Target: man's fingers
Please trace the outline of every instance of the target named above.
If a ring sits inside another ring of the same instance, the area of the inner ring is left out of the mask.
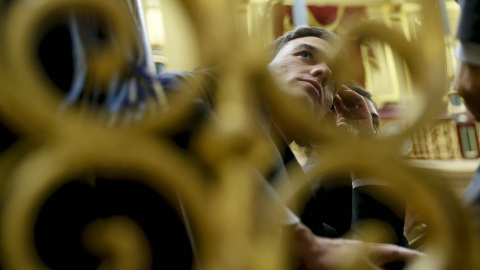
[[[336,112],[340,114],[344,114],[345,117],[353,119],[371,119],[370,112],[364,97],[360,95],[354,91],[345,86],[337,93],[338,98],[336,102],[334,98],[334,104],[336,109],[340,104],[337,104],[339,100],[341,102],[342,110]]]
[[[358,106],[363,107],[367,107],[365,100],[363,97],[354,91],[345,86],[343,86],[343,87],[338,93],[338,94],[346,107],[356,107]]]
[[[411,260],[421,258],[427,256],[425,254],[414,250],[408,249],[393,245],[385,244],[381,244],[377,245],[372,245],[370,252],[370,256],[373,262],[377,265],[383,265],[387,263],[396,262],[407,262]]]
[[[346,108],[342,101],[341,97],[337,94],[334,98],[333,100],[333,104],[335,108],[335,112],[336,110],[337,114],[339,114],[343,113],[346,109]]]
[[[369,136],[375,134],[375,130],[372,121],[372,117],[364,97],[353,91],[346,86],[342,86],[342,88],[335,97],[333,101],[334,106],[338,116],[337,123],[338,127],[339,126],[344,123],[352,128],[351,131],[354,134],[363,134]]]

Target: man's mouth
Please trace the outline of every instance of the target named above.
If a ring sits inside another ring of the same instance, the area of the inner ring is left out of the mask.
[[[308,83],[313,86],[313,87],[317,92],[319,100],[321,95],[322,95],[322,87],[316,80],[306,79],[300,79],[300,81],[303,81]]]

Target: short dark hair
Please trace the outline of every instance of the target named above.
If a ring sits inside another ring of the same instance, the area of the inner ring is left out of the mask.
[[[279,37],[273,42],[269,46],[269,61],[273,60],[278,53],[285,45],[287,43],[292,40],[299,38],[312,36],[317,37],[326,41],[333,45],[340,44],[340,40],[338,36],[334,33],[328,30],[318,27],[302,26],[290,31]]]

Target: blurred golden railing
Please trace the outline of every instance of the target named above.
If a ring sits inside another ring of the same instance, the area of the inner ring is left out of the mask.
[[[418,171],[408,164],[399,153],[404,141],[419,127],[435,116],[448,87],[446,72],[444,37],[436,1],[420,1],[426,9],[422,9],[424,27],[416,43],[411,43],[400,33],[376,22],[346,25],[341,32],[347,41],[359,42],[366,38],[387,42],[406,62],[416,94],[404,129],[395,134],[378,139],[353,138],[346,134],[333,134],[314,125],[305,109],[295,103],[275,86],[266,68],[263,31],[249,31],[244,7],[249,1],[191,0],[179,1],[186,15],[177,20],[190,20],[198,37],[199,62],[218,66],[221,70],[216,108],[217,120],[205,122],[200,132],[194,134],[194,142],[190,150],[198,154],[202,162],[196,162],[186,153],[176,148],[166,135],[188,117],[192,104],[185,98],[171,99],[168,113],[154,112],[134,127],[109,127],[96,112],[71,109],[58,114],[61,97],[52,84],[40,70],[34,49],[43,30],[71,8],[96,13],[111,24],[114,42],[106,44],[93,57],[93,70],[101,78],[108,78],[114,70],[123,68],[130,59],[135,37],[129,13],[118,0],[38,0],[34,1],[18,0],[12,2],[0,21],[0,108],[2,122],[20,136],[17,142],[3,153],[0,160],[1,186],[3,195],[0,238],[2,267],[6,269],[46,269],[33,245],[33,227],[40,208],[51,194],[70,178],[92,169],[103,175],[136,177],[170,201],[175,200],[177,192],[184,199],[183,203],[195,232],[198,253],[204,269],[287,269],[287,260],[278,246],[276,231],[269,229],[277,222],[276,215],[266,216],[262,222],[266,226],[257,226],[251,210],[255,205],[254,193],[256,172],[252,167],[266,172],[273,164],[272,147],[267,136],[262,131],[261,104],[269,103],[272,114],[290,128],[304,130],[305,136],[319,142],[321,156],[326,161],[306,176],[309,180],[321,175],[350,170],[387,182],[409,201],[429,224],[428,240],[424,246],[428,256],[408,265],[407,269],[475,269],[479,267],[478,242],[469,217],[451,190],[440,180],[441,176]],[[138,227],[129,220],[110,218],[101,226],[92,223],[86,231],[87,244],[92,251],[112,250],[112,265],[119,269],[149,269],[149,259],[145,251],[148,247],[139,235]],[[302,200],[309,184],[298,174],[289,186],[278,186],[278,192],[285,201]],[[217,186],[205,185],[207,179],[216,181]],[[213,174],[205,174],[204,163],[212,170]],[[348,75],[349,65],[339,67]],[[189,90],[195,95],[196,85],[191,85]],[[355,265],[347,265],[346,269],[357,269]],[[272,206],[272,214],[279,210]]]

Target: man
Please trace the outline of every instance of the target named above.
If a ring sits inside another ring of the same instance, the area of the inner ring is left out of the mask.
[[[480,121],[480,30],[480,0],[464,0],[458,1],[461,7],[461,15],[457,32],[457,37],[460,41],[456,51],[456,56],[458,60],[457,71],[454,84],[454,87],[465,102],[466,106],[473,115],[477,121]],[[476,173],[464,196],[464,200],[467,206],[471,208],[475,211],[476,217],[480,220],[480,168]],[[480,230],[480,222],[477,224]]]
[[[339,47],[338,37],[330,31],[313,27],[302,27],[285,34],[272,43],[270,47],[271,58],[268,66],[273,78],[281,89],[302,103],[312,114],[315,119],[320,121],[328,114],[334,100],[337,111],[342,118],[349,119],[353,114],[356,118],[356,128],[367,135],[375,135],[375,130],[372,124],[372,118],[365,101],[361,96],[348,89],[337,90],[333,80],[331,66],[335,60],[335,48]],[[367,251],[360,261],[356,261],[358,268],[364,265],[368,269],[376,269],[390,262],[410,260],[422,255],[418,252],[401,248],[393,245],[372,245],[353,240],[341,239],[331,239],[322,237],[328,234],[323,227],[316,231],[317,236],[290,211],[286,210],[283,226],[285,233],[292,236],[289,244],[294,258],[301,269],[337,269],[343,261],[338,259],[345,255],[350,257],[361,250]],[[192,76],[193,73],[173,74],[178,82],[193,79],[197,77],[207,78],[207,84],[204,79],[199,82],[214,93],[216,85],[210,81],[215,80],[215,70],[197,70],[197,76]],[[302,140],[302,134],[285,126],[272,115],[271,119],[287,145],[296,140]],[[284,164],[300,166],[288,147],[282,157]],[[171,85],[179,85],[172,82],[172,74],[165,73],[160,76]],[[188,145],[189,132],[185,135],[177,136],[184,139],[181,145]],[[164,90],[171,91],[177,89],[164,86]],[[271,186],[267,185],[267,189],[271,190]],[[206,100],[211,100],[209,95]],[[264,176],[267,181],[269,176]]]
[[[346,119],[355,118],[355,128],[365,135],[372,135],[376,134],[372,121],[372,117],[364,98],[345,87],[337,92],[337,88],[333,83],[331,66],[335,60],[336,49],[339,44],[336,35],[326,30],[312,27],[304,27],[288,32],[271,44],[272,59],[268,66],[272,75],[282,89],[297,99],[302,101],[316,119],[323,119],[329,112],[333,102],[339,117]],[[327,239],[313,235],[311,231],[300,222],[289,226],[294,233],[294,241],[299,259],[304,269],[328,269],[335,266],[335,262],[330,261],[337,248],[345,247],[354,248],[355,245],[362,246],[363,244],[355,241],[340,239]],[[367,264],[373,268],[375,264],[380,266],[389,261],[397,260],[389,257],[393,254],[386,250],[395,249],[406,258],[416,256],[414,251],[410,251],[391,245],[378,245],[379,251],[385,248],[384,258],[388,261],[376,262],[370,257],[365,258]],[[295,131],[283,128],[281,124],[277,126],[288,144],[296,140],[302,139],[300,134]]]

